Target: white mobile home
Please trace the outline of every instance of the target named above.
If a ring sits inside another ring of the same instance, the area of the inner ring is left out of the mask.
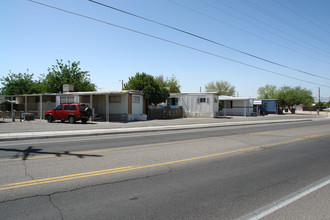
[[[183,110],[184,117],[210,118],[216,117],[218,116],[219,104],[218,99],[219,93],[213,92],[209,92],[205,93],[171,93],[170,96],[167,101],[167,104],[170,105],[182,106]]]
[[[221,96],[219,97],[220,107],[220,115],[225,116],[251,116],[255,114],[253,103],[254,99],[256,98],[244,97],[237,97],[225,96]]]
[[[29,113],[33,113],[34,118],[44,118],[45,111],[55,108],[57,105],[67,103],[84,103],[89,105],[93,110],[93,119],[97,118],[101,120],[110,121],[123,121],[146,120],[147,118],[145,111],[146,102],[141,91],[104,91],[100,92],[68,92],[60,94],[45,94],[23,95],[16,96],[16,100],[18,104],[22,104],[24,107],[24,112]]]
[[[93,110],[93,117],[101,118],[106,121],[125,121],[144,120],[148,119],[145,113],[145,108],[146,102],[143,95],[141,91],[131,91],[125,90],[123,91],[113,91],[91,92],[70,92],[57,95],[56,100],[56,104],[69,103],[84,103],[89,105]]]

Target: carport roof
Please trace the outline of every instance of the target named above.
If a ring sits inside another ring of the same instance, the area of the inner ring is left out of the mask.
[[[225,96],[219,96],[219,100],[226,101],[235,100],[239,101],[254,100],[257,98],[251,97],[241,97]]]
[[[121,91],[102,91],[84,92],[70,92],[58,94],[55,94],[61,96],[72,95],[99,95],[114,94],[118,95],[125,94],[130,94],[143,95],[143,93],[142,91],[134,90],[125,90]]]
[[[14,95],[7,96],[10,97],[12,96],[17,97],[34,96],[41,96],[39,95],[46,96],[59,96],[76,95],[95,95],[118,94],[116,95],[125,94],[130,94],[143,95],[143,93],[142,91],[132,90],[125,90],[121,91],[98,91],[80,92],[73,92],[61,93],[43,94],[32,94]],[[6,95],[5,97],[7,97]]]

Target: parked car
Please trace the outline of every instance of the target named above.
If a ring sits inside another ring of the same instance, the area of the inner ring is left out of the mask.
[[[59,104],[55,109],[51,110],[45,112],[45,119],[50,123],[56,120],[60,120],[64,123],[67,119],[70,123],[75,123],[76,121],[81,120],[81,122],[85,124],[92,115],[92,110],[88,105],[84,104]]]

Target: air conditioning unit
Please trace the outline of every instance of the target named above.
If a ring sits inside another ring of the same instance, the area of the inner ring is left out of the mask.
[[[74,92],[74,85],[70,84],[64,84],[63,87],[63,93],[70,92]]]

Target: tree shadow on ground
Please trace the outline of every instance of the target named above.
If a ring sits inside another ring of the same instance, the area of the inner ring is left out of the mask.
[[[100,155],[88,154],[72,153],[68,152],[70,151],[59,152],[55,152],[43,151],[43,149],[33,148],[33,146],[29,146],[29,147],[23,150],[19,149],[11,148],[0,148],[0,151],[3,151],[16,152],[16,156],[15,154],[12,158],[14,159],[18,158],[22,158],[22,160],[26,160],[34,155],[39,155],[37,154],[44,155],[54,155],[58,157],[65,156],[75,156],[79,158],[90,157],[103,157]]]

